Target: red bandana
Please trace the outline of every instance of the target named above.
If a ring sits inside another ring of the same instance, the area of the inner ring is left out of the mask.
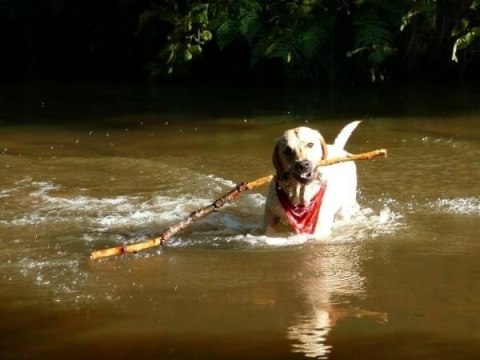
[[[313,234],[317,223],[326,187],[326,182],[323,183],[319,191],[313,198],[311,202],[307,204],[292,205],[287,195],[277,181],[276,186],[276,192],[279,200],[286,213],[288,219],[291,226],[296,232],[298,234]]]

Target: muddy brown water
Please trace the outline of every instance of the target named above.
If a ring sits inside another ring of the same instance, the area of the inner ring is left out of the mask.
[[[349,222],[337,223],[331,240],[321,242],[295,235],[263,236],[261,230],[265,188],[245,194],[229,205],[178,234],[165,246],[133,255],[90,262],[89,252],[114,245],[146,240],[231,189],[237,183],[272,173],[271,153],[274,140],[283,130],[302,124],[319,129],[331,141],[342,126],[353,119],[339,106],[336,116],[322,108],[286,108],[281,99],[269,99],[267,107],[257,110],[262,98],[236,107],[231,116],[225,103],[214,112],[216,98],[207,103],[177,100],[175,107],[159,106],[157,97],[143,101],[143,92],[129,102],[112,91],[100,99],[84,90],[79,97],[34,91],[12,96],[12,87],[4,89],[0,127],[0,359],[54,358],[177,359],[181,358],[296,359],[480,359],[480,248],[478,224],[480,213],[480,152],[477,96],[461,99],[442,96],[442,107],[449,100],[456,105],[450,113],[424,111],[437,106],[430,101],[412,113],[384,111],[382,115],[368,114],[364,107],[355,115],[364,121],[348,142],[348,151],[359,152],[386,147],[390,158],[358,163],[360,212]]]

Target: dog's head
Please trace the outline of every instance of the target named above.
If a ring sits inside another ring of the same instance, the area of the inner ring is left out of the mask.
[[[277,175],[278,179],[284,179],[290,175],[297,181],[306,184],[315,179],[316,168],[319,161],[327,157],[327,146],[321,134],[317,131],[307,127],[299,127],[286,131],[276,142],[273,154],[273,162]]]

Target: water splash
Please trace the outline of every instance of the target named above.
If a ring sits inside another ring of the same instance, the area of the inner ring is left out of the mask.
[[[11,281],[26,281],[36,286],[40,292],[49,292],[49,298],[58,303],[72,303],[77,305],[99,301],[117,301],[119,295],[113,287],[104,291],[91,287],[93,273],[85,265],[85,250],[90,250],[101,242],[112,245],[120,243],[142,241],[166,229],[193,211],[211,203],[216,198],[232,188],[234,184],[228,180],[208,175],[199,177],[206,183],[215,184],[204,194],[191,194],[177,196],[158,191],[129,195],[121,195],[109,197],[97,197],[88,195],[87,190],[72,194],[53,182],[35,182],[28,179],[16,183],[14,187],[2,190],[2,195],[12,212],[0,220],[0,225],[6,229],[20,226],[25,237],[12,240],[23,244],[22,251],[9,258],[9,265],[17,275]],[[221,210],[201,220],[170,240],[168,246],[174,248],[194,247],[236,249],[269,249],[281,247],[299,246],[316,240],[310,236],[282,234],[277,236],[266,236],[262,234],[263,211],[265,197],[258,193],[245,193],[233,202],[228,204]],[[391,204],[385,201],[380,211],[364,207],[350,220],[335,223],[333,236],[325,242],[350,242],[373,238],[396,231],[402,224],[402,216],[391,208]],[[145,258],[158,255],[157,251],[139,255]]]
[[[69,197],[59,195],[60,186],[51,182],[21,182],[19,188],[7,190],[16,193],[20,201],[31,199],[30,212],[20,212],[11,218],[0,220],[0,224],[17,226],[51,224],[76,224],[86,230],[84,239],[94,240],[93,232],[97,234],[118,232],[131,234],[142,229],[157,232],[188,216],[191,212],[211,203],[213,197],[201,197],[188,195],[177,197],[166,196],[158,193],[142,195],[98,198],[84,195]],[[222,242],[226,244],[243,243],[252,246],[288,246],[302,244],[313,239],[303,235],[260,236],[265,197],[258,193],[248,193],[234,202],[226,205],[222,210],[207,217],[195,224],[195,233],[198,240],[191,238],[187,231],[184,245],[210,242],[215,245]],[[352,219],[337,221],[333,229],[333,236],[327,241],[338,242],[358,241],[397,231],[402,225],[403,216],[399,212],[392,210],[390,206],[399,206],[390,199],[384,199],[381,210],[376,212],[370,207],[361,208]],[[476,199],[467,199],[453,203],[438,202],[439,206],[460,207],[465,209],[467,203],[469,211],[480,211],[480,202]],[[232,181],[208,175],[203,178],[222,187],[233,187]],[[179,242],[172,242],[172,246],[180,246]]]
[[[428,204],[428,207],[434,210],[441,212],[445,212],[460,215],[480,215],[480,199],[475,197],[463,197],[465,198],[442,199],[438,199],[433,202]]]

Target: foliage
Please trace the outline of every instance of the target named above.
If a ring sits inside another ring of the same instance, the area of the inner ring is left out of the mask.
[[[150,24],[152,21],[159,20],[170,25],[170,31],[167,39],[167,43],[160,53],[160,58],[162,58],[167,66],[167,73],[172,74],[174,64],[189,62],[194,56],[201,54],[203,45],[212,39],[212,33],[207,29],[208,21],[209,23],[208,14],[209,3],[187,3],[184,7],[175,1],[167,1],[163,4],[155,7],[142,13],[139,20],[140,31]],[[153,64],[149,68],[154,73],[158,71],[158,67]]]
[[[151,75],[167,76],[198,74],[221,76],[221,71],[229,71],[240,75],[267,74],[271,77],[302,79],[318,81],[381,81],[388,78],[430,74],[439,77],[445,74],[467,76],[468,72],[478,74],[480,67],[480,0],[195,0],[119,0],[112,2],[89,0],[74,2],[67,0],[0,0],[0,36],[3,51],[0,60],[0,75],[47,76],[51,74],[72,74],[94,76],[107,73],[117,76],[131,75],[140,76],[143,65]]]
[[[428,42],[435,46],[439,46],[439,40],[443,39],[451,53],[451,60],[455,62],[460,62],[458,57],[461,52],[466,63],[470,59],[474,58],[478,61],[479,44],[478,39],[480,35],[480,0],[462,0],[454,2],[446,0],[417,0],[408,12],[403,18],[401,28],[402,30],[409,26],[417,27],[417,31],[421,28],[423,33],[426,34],[424,44],[421,46],[431,51],[431,47],[425,44]],[[429,54],[434,56],[437,54]]]
[[[354,49],[346,54],[349,57],[359,54],[364,55],[368,64],[372,82],[376,81],[377,75],[382,81],[384,77],[382,66],[385,61],[397,51],[395,44],[396,33],[398,31],[400,15],[402,9],[393,3],[383,1],[372,0],[374,1],[357,1],[358,7],[352,17],[354,45]]]
[[[416,63],[416,53],[420,58],[425,55],[414,51],[419,39],[424,39],[422,32],[427,28],[431,37],[446,36],[442,31],[448,31],[450,42],[442,45],[441,50],[450,47],[453,61],[458,61],[458,53],[477,46],[480,28],[478,11],[480,0],[462,0],[463,6],[460,10],[453,11],[455,18],[449,23],[439,23],[439,13],[450,13],[452,7],[458,6],[456,2],[429,0],[390,1],[378,0],[222,0],[200,1],[195,2],[170,0],[161,9],[145,11],[140,19],[141,26],[150,21],[163,21],[171,24],[171,30],[160,57],[170,73],[177,63],[184,63],[200,55],[205,45],[211,41],[221,50],[247,43],[250,54],[250,63],[252,67],[264,62],[279,61],[288,76],[312,79],[319,78],[335,79],[347,70],[368,74],[371,81],[383,80],[389,69],[389,64],[401,61],[401,56],[405,53],[412,55],[408,62]],[[407,32],[409,39],[404,41]],[[402,49],[404,43],[410,44]]]

